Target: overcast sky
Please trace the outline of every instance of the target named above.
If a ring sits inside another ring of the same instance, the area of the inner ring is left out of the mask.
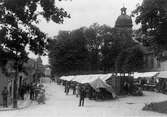
[[[120,10],[123,6],[124,3],[126,8],[127,6],[127,14],[130,14],[135,8],[137,3],[139,3],[143,0],[71,0],[73,1],[67,0],[65,0],[62,2],[55,3],[57,4],[57,6],[63,7],[71,16],[71,18],[65,20],[64,24],[56,24],[52,22],[48,23],[43,20],[42,19],[39,25],[39,28],[43,31],[49,34],[47,35],[49,36],[53,36],[57,35],[58,31],[61,30],[71,30],[79,28],[83,26],[89,26],[94,23],[96,22],[100,24],[104,24],[114,27],[117,17],[121,14]],[[47,57],[42,57],[43,63],[47,65],[48,61]],[[33,53],[29,56],[34,57]],[[134,23],[134,27],[136,27]]]

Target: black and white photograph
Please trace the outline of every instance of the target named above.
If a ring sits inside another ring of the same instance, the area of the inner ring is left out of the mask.
[[[0,117],[167,117],[167,0],[0,0]]]

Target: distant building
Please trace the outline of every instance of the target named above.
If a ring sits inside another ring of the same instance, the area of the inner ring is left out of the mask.
[[[132,31],[133,23],[132,25],[132,20],[130,16],[126,14],[126,12],[127,8],[123,7],[122,9],[121,7],[121,15],[119,16],[118,17],[115,24],[115,28],[119,29],[120,30],[127,30]]]
[[[133,24],[131,16],[127,15],[126,10],[128,9],[124,7],[122,8],[121,9],[121,15],[119,16],[118,17],[115,24],[116,33],[121,34],[122,32],[127,33],[128,33],[128,34],[132,39],[139,47],[143,52],[144,56],[144,69],[140,71],[146,71],[157,70],[158,67],[159,69],[160,64],[159,66],[159,62],[157,58],[154,54],[153,51],[150,50],[142,45],[142,43],[139,43],[136,39],[135,35],[133,33],[133,28],[132,30]]]
[[[11,104],[12,103],[13,95],[14,80],[15,78],[15,70],[13,69],[14,61],[11,60],[7,62],[5,66],[5,70],[1,70],[4,69],[0,67],[0,106],[2,103],[2,98],[1,93],[4,87],[8,87],[7,88],[9,92],[8,99],[8,104]],[[28,75],[23,72],[19,72],[18,74],[17,87],[18,89],[22,86],[23,82],[29,83],[27,82],[29,78]]]
[[[27,81],[30,82],[35,82],[39,80],[39,78],[43,76],[44,74],[45,69],[43,64],[42,63],[41,57],[36,58],[38,59],[29,59],[25,64],[24,62],[24,66],[26,70],[28,76],[26,77],[28,77]]]
[[[41,74],[44,74],[44,66],[42,65],[42,61],[40,57],[38,57],[38,59],[34,60],[36,59],[29,59],[25,64],[24,62],[23,67],[24,69],[20,72],[18,73],[17,88],[19,89],[23,84],[24,82],[28,84],[35,81],[36,76],[40,77]],[[2,98],[1,93],[3,89],[6,86],[7,87],[9,92],[8,103],[10,104],[12,103],[13,93],[13,87],[15,75],[15,70],[13,68],[14,62],[15,61],[11,60],[7,62],[5,66],[3,66],[5,70],[5,72],[4,72],[2,67],[0,65],[0,106],[2,103]]]

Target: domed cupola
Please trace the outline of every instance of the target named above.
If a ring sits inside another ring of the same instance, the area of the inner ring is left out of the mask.
[[[121,9],[121,15],[117,18],[115,26],[117,28],[132,28],[133,24],[132,26],[132,21],[131,17],[126,14],[126,9],[128,9],[124,7],[122,8]]]

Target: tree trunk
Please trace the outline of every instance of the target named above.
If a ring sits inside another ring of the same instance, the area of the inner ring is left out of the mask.
[[[18,91],[17,83],[18,75],[18,60],[16,60],[16,69],[14,81],[13,92],[13,108],[17,108],[18,107],[17,103]]]

